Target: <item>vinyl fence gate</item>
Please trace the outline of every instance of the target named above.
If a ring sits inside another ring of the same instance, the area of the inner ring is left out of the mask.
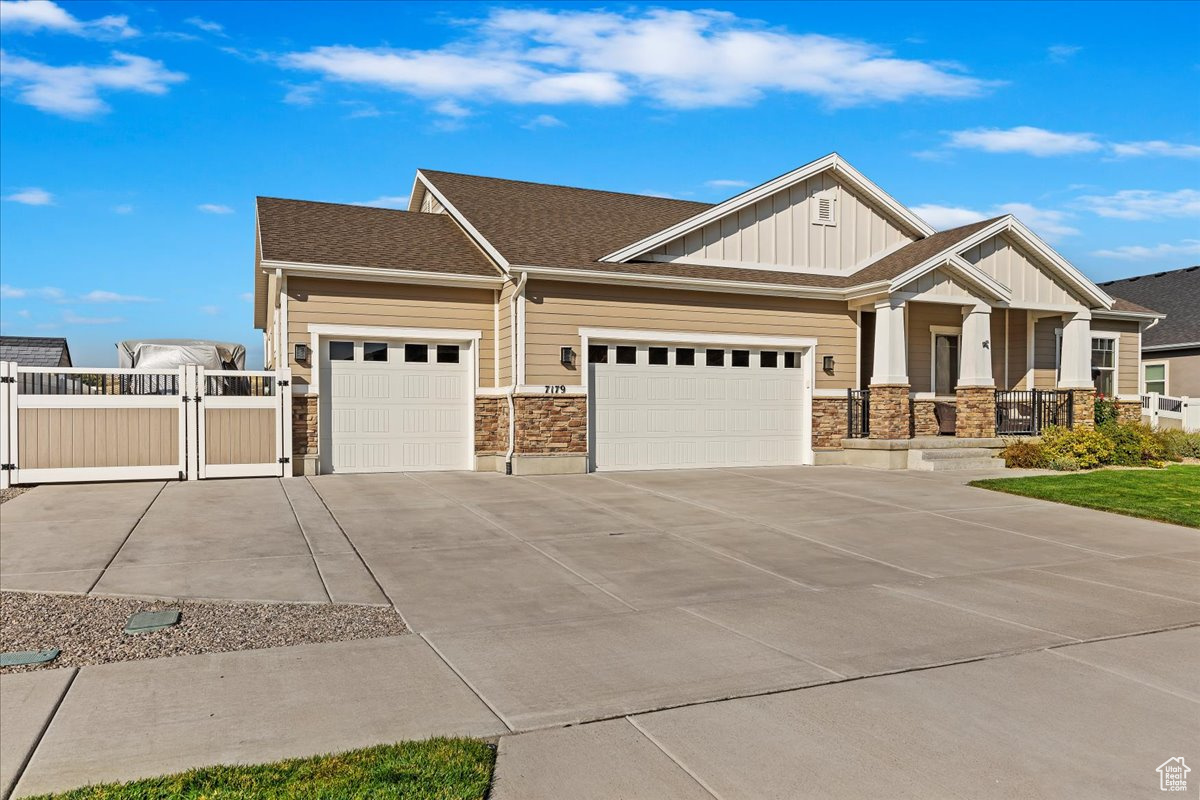
[[[193,365],[169,370],[22,367],[12,362],[0,362],[0,489],[13,484],[160,479],[193,479],[288,475],[291,450],[291,371],[209,371]]]

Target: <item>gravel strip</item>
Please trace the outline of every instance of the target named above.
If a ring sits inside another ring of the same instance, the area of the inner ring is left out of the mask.
[[[393,636],[408,632],[395,609],[373,606],[230,603],[150,600],[0,591],[0,651],[5,652],[59,648],[62,654],[49,664],[1,668],[0,674],[131,660]],[[182,611],[180,624],[160,631],[126,636],[123,628],[132,613],[173,608]]]
[[[26,492],[33,487],[23,486],[13,486],[0,490],[0,504],[8,501]]]

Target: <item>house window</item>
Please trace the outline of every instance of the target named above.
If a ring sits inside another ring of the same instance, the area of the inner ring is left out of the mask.
[[[935,330],[932,334],[933,341],[932,364],[932,390],[935,395],[954,395],[959,377],[959,355],[960,335],[956,332],[940,332]]]
[[[1091,366],[1093,383],[1097,392],[1110,398],[1115,396],[1116,382],[1116,338],[1105,337],[1091,339]]]
[[[386,362],[388,359],[388,347],[386,343],[380,342],[364,342],[363,349],[363,360],[370,362]]]
[[[331,361],[354,361],[354,343],[347,341],[329,341],[329,357]]]
[[[1162,395],[1167,394],[1167,365],[1165,361],[1156,363],[1144,363],[1143,368],[1143,394],[1155,393]]]

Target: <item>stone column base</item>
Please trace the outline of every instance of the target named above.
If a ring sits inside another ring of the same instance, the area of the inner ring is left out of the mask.
[[[573,395],[514,395],[515,445],[514,456],[573,455],[587,457],[587,396],[583,394]]]
[[[870,386],[870,426],[869,439],[910,439],[911,421],[909,390],[909,385],[883,384]]]
[[[1118,422],[1123,423],[1140,423],[1142,419],[1142,409],[1141,400],[1135,401],[1117,401],[1116,404],[1118,416]]]
[[[956,391],[956,415],[955,436],[959,438],[991,438],[995,436],[996,428],[995,424],[996,418],[995,393],[994,387],[958,387]]]
[[[1093,390],[1087,389],[1073,389],[1073,424],[1074,428],[1095,428],[1095,394]],[[1063,388],[1058,391],[1068,391]]]
[[[292,420],[292,475],[311,475],[317,472],[319,434],[318,428],[319,398],[314,394],[293,395],[291,412]]]
[[[940,430],[934,408],[937,401],[932,399],[912,400],[911,406],[912,422],[912,436],[939,436]]]
[[[847,398],[814,397],[812,401],[812,448],[841,448],[843,439],[848,436]]]

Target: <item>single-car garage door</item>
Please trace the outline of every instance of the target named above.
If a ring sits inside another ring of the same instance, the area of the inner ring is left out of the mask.
[[[804,453],[805,385],[802,352],[798,350],[693,345],[596,343],[587,346],[590,372],[594,470],[612,470],[801,464]]]
[[[443,470],[463,470],[472,468],[473,395],[470,346],[454,343],[353,340],[328,339],[321,343],[320,437],[321,471],[326,473]]]

